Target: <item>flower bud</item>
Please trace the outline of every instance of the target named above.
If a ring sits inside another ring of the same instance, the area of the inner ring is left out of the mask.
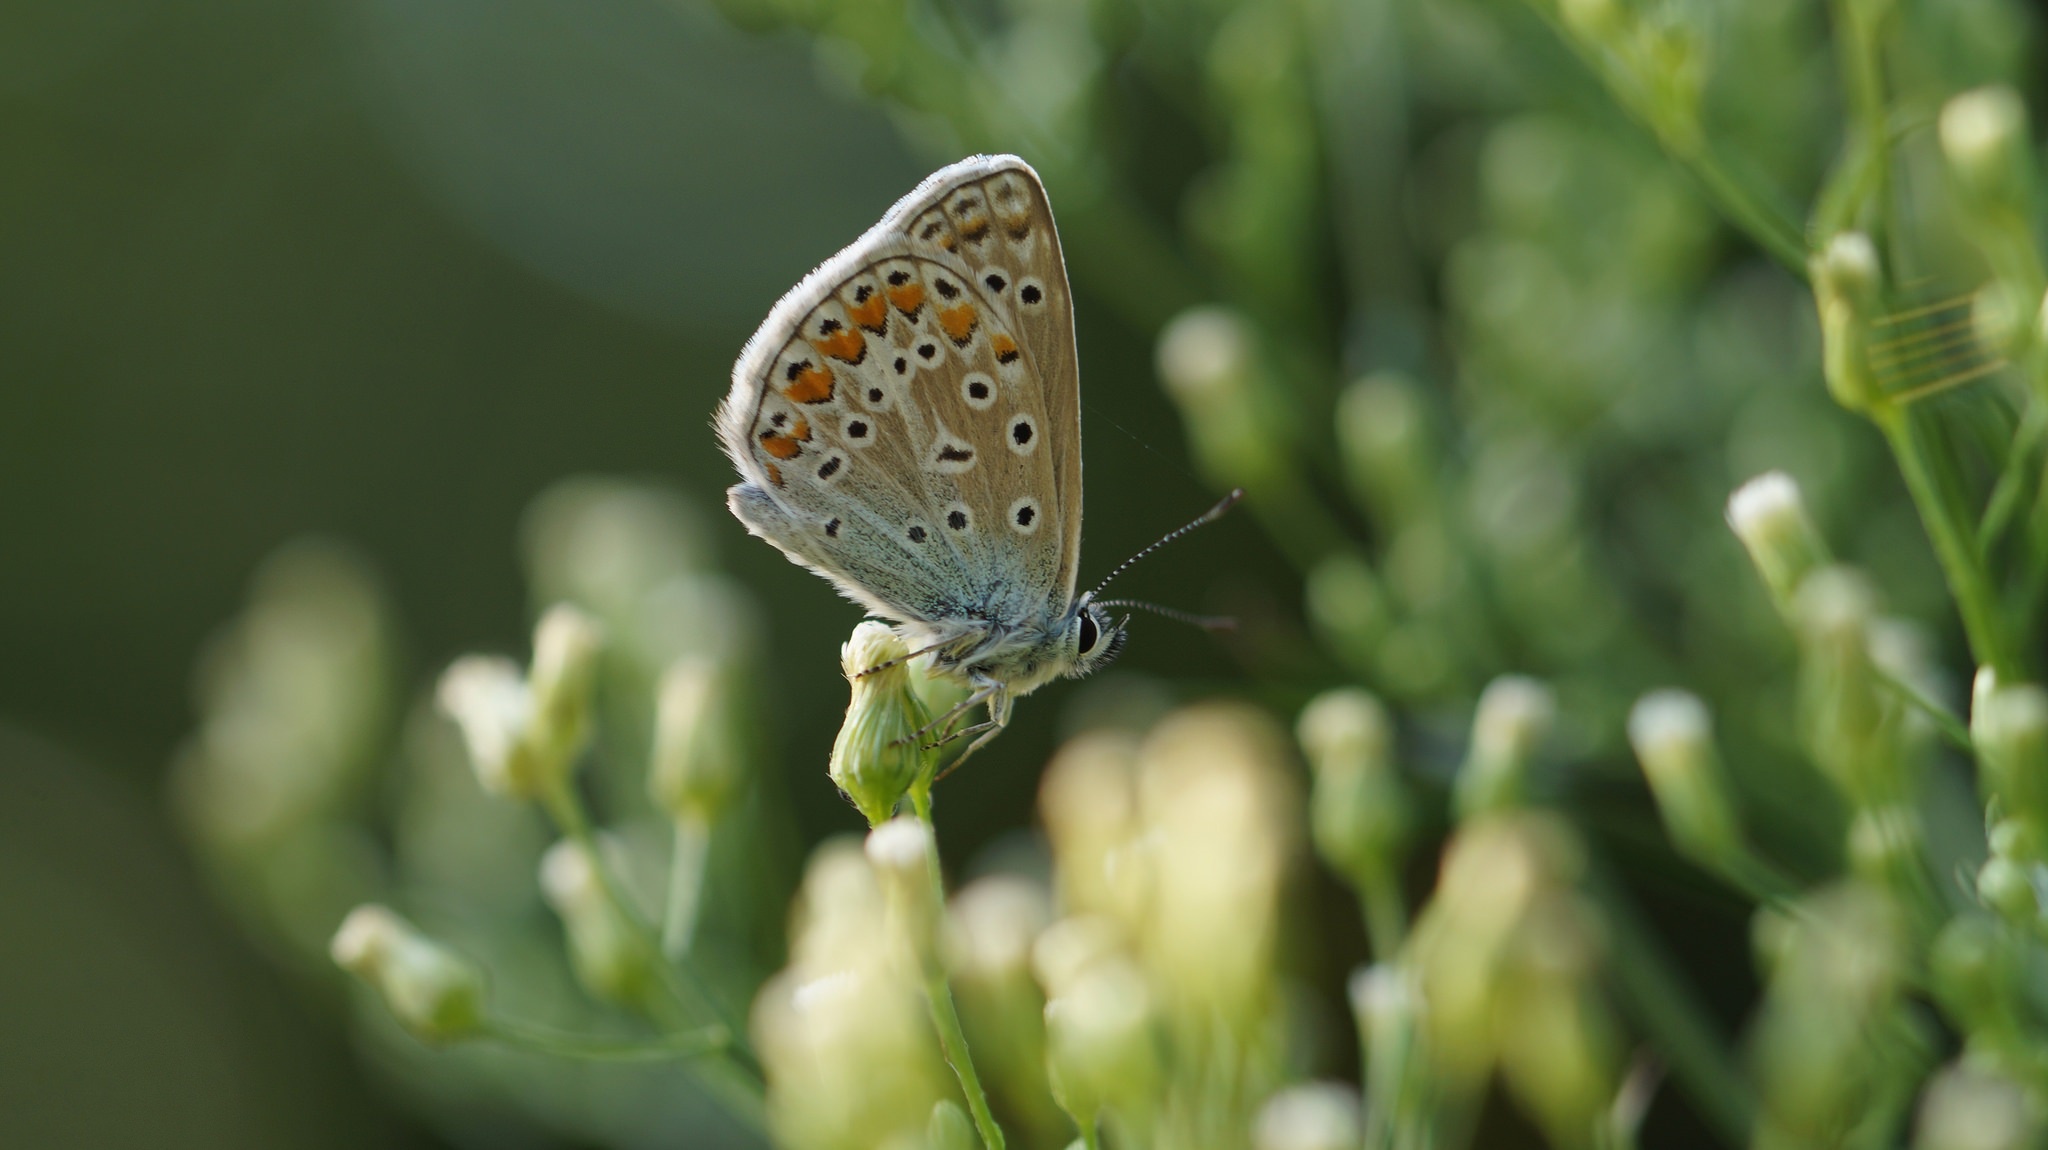
[[[1958,185],[1978,204],[2004,210],[2024,210],[2027,206],[2031,169],[2031,151],[2025,106],[2015,91],[2003,85],[1976,89],[1951,98],[1943,108],[1939,117],[1938,134],[1942,152]]]
[[[1894,700],[1884,692],[1871,653],[1870,635],[1877,608],[1877,594],[1860,571],[1830,566],[1812,573],[1802,584],[1792,608],[1802,647],[1801,685],[1804,732],[1810,754],[1843,793],[1859,804],[1895,800],[1898,753]]]
[[[592,853],[574,841],[564,840],[551,847],[541,859],[540,882],[544,897],[562,920],[567,934],[571,961],[580,983],[595,997],[629,1006],[643,1004],[657,983],[653,957],[622,909],[613,900]]]
[[[1184,414],[1194,456],[1206,478],[1219,486],[1245,484],[1259,490],[1278,480],[1279,462],[1273,450],[1269,410],[1261,405],[1263,386],[1254,349],[1255,336],[1250,324],[1237,312],[1218,306],[1192,308],[1170,321],[1159,337],[1156,354],[1157,370],[1167,392]]]
[[[534,724],[529,737],[542,757],[568,762],[588,739],[591,723],[591,702],[600,645],[599,629],[589,616],[571,604],[561,603],[546,610],[536,628],[528,684],[533,698]]]
[[[1384,589],[1366,559],[1352,552],[1337,551],[1318,562],[1309,572],[1304,590],[1307,616],[1321,634],[1352,665],[1362,669],[1372,666],[1379,641],[1391,619]]]
[[[1047,1003],[1044,1013],[1047,1036],[1047,1071],[1057,1101],[1083,1127],[1095,1121],[1104,1107],[1137,1108],[1153,1095],[1159,1078],[1159,1053],[1155,1036],[1151,991],[1139,970],[1126,960],[1112,959],[1091,967],[1071,987]]]
[[[841,954],[838,967],[823,975],[791,967],[764,984],[753,1005],[751,1029],[767,1078],[769,1119],[777,1144],[800,1147],[879,1147],[901,1139],[914,1143],[932,1131],[934,1106],[950,1092],[918,986],[872,954]]]
[[[1351,1150],[1361,1144],[1364,1136],[1360,1099],[1349,1085],[1336,1082],[1319,1082],[1289,1088],[1269,1098],[1255,1117],[1252,1142],[1255,1150]]]
[[[516,798],[536,797],[541,785],[538,767],[524,741],[533,711],[531,694],[514,661],[502,657],[473,655],[456,660],[442,676],[437,695],[441,710],[458,724],[480,783],[487,791]]]
[[[1157,371],[1171,393],[1187,402],[1200,402],[1238,388],[1252,361],[1252,335],[1248,326],[1236,312],[1220,307],[1208,306],[1191,309],[1174,318],[1162,332],[1156,350]]]
[[[2024,961],[2008,931],[1992,916],[1980,913],[1962,913],[1951,919],[1935,938],[1928,955],[1928,979],[1935,998],[1953,1024],[1967,1034],[1995,1032],[2009,1027],[2017,1016],[2020,972]]]
[[[1994,856],[1982,865],[1976,879],[1976,890],[1980,901],[2007,921],[2016,925],[2030,927],[2042,919],[2041,893],[2037,890],[2030,872],[2038,869],[2038,864],[2026,864],[2012,859]]]
[[[933,1107],[924,1145],[926,1150],[979,1150],[980,1144],[978,1136],[966,1112],[956,1103],[949,1099],[941,1099]]]
[[[939,907],[934,905],[932,863],[936,850],[930,827],[914,816],[898,816],[876,826],[866,838],[865,851],[890,907],[913,950],[928,966],[933,962]]]
[[[431,1045],[452,1042],[480,1034],[485,1026],[483,975],[472,963],[420,933],[400,916],[380,905],[366,904],[349,913],[329,945],[333,960],[377,991],[399,1023],[415,1036]]]
[[[711,659],[688,656],[670,666],[661,679],[658,694],[655,736],[649,780],[650,797],[675,821],[709,826],[730,802],[741,782],[742,751],[727,672]]]
[[[841,650],[842,671],[851,685],[851,699],[828,765],[830,778],[874,827],[887,820],[903,797],[936,766],[936,754],[925,745],[937,732],[919,733],[932,718],[910,683],[910,669],[903,660],[909,650],[889,626],[870,619],[859,624]]]
[[[1307,706],[1298,721],[1297,734],[1313,772],[1312,825],[1317,848],[1328,864],[1355,883],[1367,877],[1397,875],[1403,862],[1413,823],[1409,800],[1392,761],[1392,727],[1382,705],[1368,691],[1341,689],[1324,693]]]
[[[1094,966],[1104,961],[1124,957],[1125,938],[1115,921],[1099,916],[1083,915],[1059,920],[1044,930],[1035,942],[1032,952],[1032,968],[1048,998],[1058,997],[1072,987]]]
[[[1079,735],[1062,746],[1046,769],[1040,785],[1039,809],[1051,843],[1061,901],[1071,912],[1109,914],[1134,926],[1140,921],[1153,874],[1147,851],[1137,842],[1139,834],[1136,787],[1136,769],[1139,741],[1130,735],[1104,730]]]
[[[1740,848],[1740,833],[1713,739],[1711,717],[1705,706],[1694,694],[1667,688],[1644,695],[1633,707],[1628,723],[1628,737],[1651,787],[1668,834],[1681,852],[1709,865],[1727,862]]]
[[[1950,1064],[1932,1078],[1922,1095],[1913,1150],[2026,1150],[2041,1145],[2045,1131],[2041,1106],[2019,1083],[1980,1063],[1965,1061]]]
[[[1427,514],[1434,500],[1434,484],[1437,461],[1427,410],[1416,382],[1397,372],[1379,372],[1350,384],[1340,396],[1337,411],[1337,436],[1352,486],[1362,503],[1373,510],[1379,529],[1390,533],[1405,521]]]
[[[1045,998],[1030,970],[1033,950],[1051,918],[1051,893],[1039,882],[1009,874],[995,874],[969,882],[950,900],[946,924],[946,961],[968,1042],[983,1076],[1000,1099],[1000,1108],[1031,1133],[1050,1135],[1067,1127],[1044,1082],[1045,1062],[1043,1010]]]
[[[1771,471],[1747,481],[1728,498],[1726,520],[1743,545],[1781,611],[1789,614],[1794,595],[1807,575],[1830,562],[1827,546],[1807,511],[1797,483],[1785,472]]]
[[[1973,701],[1971,732],[1982,769],[1980,779],[1987,802],[1995,800],[2002,814],[2023,818],[2037,825],[2048,824],[2048,691],[2033,682],[1999,686],[1993,676]]]
[[[1456,781],[1456,805],[1460,819],[1521,807],[1524,803],[1527,773],[1538,746],[1547,735],[1555,718],[1555,697],[1546,685],[1530,677],[1507,675],[1496,678],[1483,690],[1476,710],[1468,755]]]

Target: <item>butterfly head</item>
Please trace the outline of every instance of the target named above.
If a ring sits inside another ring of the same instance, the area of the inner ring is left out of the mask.
[[[1065,640],[1069,667],[1068,676],[1078,678],[1109,664],[1119,655],[1127,640],[1126,621],[1114,621],[1106,608],[1085,600],[1078,607],[1066,633]]]

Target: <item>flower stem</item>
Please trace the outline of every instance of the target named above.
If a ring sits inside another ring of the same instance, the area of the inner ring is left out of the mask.
[[[1934,548],[1959,611],[1975,663],[1993,668],[2004,682],[2020,678],[2018,663],[2007,644],[2007,636],[2001,624],[1997,600],[1972,531],[1966,530],[1954,514],[1907,411],[1884,405],[1872,414],[1888,442]]]
[[[487,1032],[489,1038],[511,1048],[558,1057],[590,1061],[640,1062],[693,1058],[714,1053],[729,1044],[731,1036],[723,1027],[715,1025],[647,1040],[604,1038],[559,1031],[527,1023],[500,1019],[493,1022]]]
[[[956,1074],[982,1142],[990,1150],[1003,1150],[1006,1144],[972,1060],[945,968],[934,947],[920,957],[927,1000],[943,1053]],[[916,816],[927,827],[927,868],[935,912],[942,916],[946,905],[928,783],[912,788],[911,797]]]
[[[695,930],[704,877],[705,861],[710,839],[710,828],[689,818],[675,821],[670,875],[661,937],[663,954],[672,962],[682,962],[689,953]]]
[[[1383,962],[1392,960],[1404,944],[1407,925],[1407,910],[1396,878],[1375,867],[1372,873],[1360,873],[1354,880],[1374,960]]]

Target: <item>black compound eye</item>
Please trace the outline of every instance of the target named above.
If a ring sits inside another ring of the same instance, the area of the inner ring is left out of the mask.
[[[1099,630],[1091,614],[1085,612],[1081,615],[1080,622],[1078,653],[1084,655],[1090,652],[1096,645],[1099,639]]]

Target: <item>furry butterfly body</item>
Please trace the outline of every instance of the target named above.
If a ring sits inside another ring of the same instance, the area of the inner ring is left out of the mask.
[[[1075,590],[1081,529],[1081,452],[1078,378],[1070,292],[1049,205],[1034,170],[1014,156],[983,156],[948,166],[925,180],[859,239],[810,274],[777,304],[740,356],[716,429],[742,480],[728,491],[728,507],[748,529],[826,579],[873,615],[892,621],[912,652],[928,652],[932,668],[974,688],[950,719],[981,703],[989,708],[978,747],[1007,724],[1012,700],[1059,676],[1083,674],[1115,657],[1124,628]]]

